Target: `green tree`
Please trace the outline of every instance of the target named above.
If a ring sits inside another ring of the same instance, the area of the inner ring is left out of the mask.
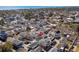
[[[24,15],[24,18],[30,20],[33,16],[32,12],[28,11],[29,12],[22,12],[22,15]]]
[[[2,50],[3,52],[7,52],[11,51],[11,50],[13,47],[12,43],[8,41],[9,42],[7,42],[3,45],[2,46]]]
[[[49,17],[53,16],[52,12],[51,14],[50,12]]]
[[[5,23],[3,19],[0,20],[0,25],[2,25],[2,27]]]

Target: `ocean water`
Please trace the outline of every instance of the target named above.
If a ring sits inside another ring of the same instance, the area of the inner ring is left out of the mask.
[[[0,6],[0,10],[5,10],[18,9],[24,9],[37,8],[60,8],[64,6]]]

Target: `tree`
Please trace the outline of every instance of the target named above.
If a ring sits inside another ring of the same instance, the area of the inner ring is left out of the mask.
[[[49,17],[53,16],[53,14],[51,13],[49,13]]]
[[[22,13],[24,16],[24,18],[29,20],[33,17],[32,12],[28,11],[29,12],[22,12]]]
[[[3,52],[7,52],[11,51],[11,50],[13,47],[12,43],[8,41],[9,42],[7,42],[3,45],[2,46],[2,50]]]
[[[44,12],[40,12],[39,15],[40,19],[44,19]]]
[[[2,27],[5,23],[3,19],[0,20],[0,25],[2,25]]]
[[[79,36],[79,25],[77,25],[77,32]]]

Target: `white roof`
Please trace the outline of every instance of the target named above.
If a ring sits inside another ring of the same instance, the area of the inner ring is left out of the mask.
[[[64,49],[64,47],[59,48],[62,49]]]

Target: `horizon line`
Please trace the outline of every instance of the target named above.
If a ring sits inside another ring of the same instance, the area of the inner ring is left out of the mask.
[[[64,7],[62,6],[0,6],[0,10],[9,10],[22,9],[33,9],[46,8],[53,8]]]

